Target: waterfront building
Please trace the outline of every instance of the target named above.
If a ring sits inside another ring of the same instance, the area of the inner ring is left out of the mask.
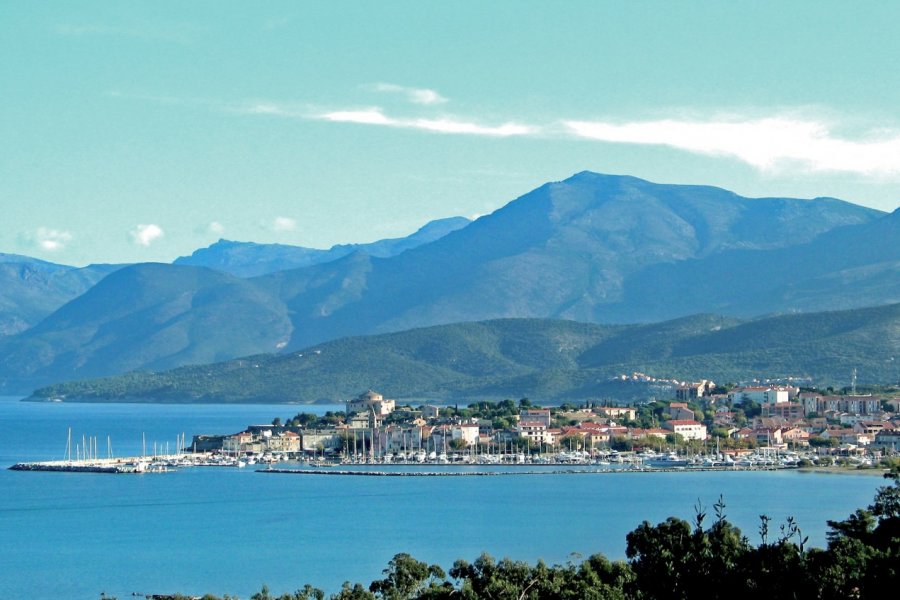
[[[408,452],[423,447],[423,434],[422,427],[413,425],[402,425],[396,424],[378,428],[375,433],[378,448],[384,452],[398,453],[403,452]]]
[[[341,448],[343,443],[340,429],[323,429],[319,430],[303,430],[301,436],[301,450],[308,453],[313,453],[324,450],[335,450]]]
[[[548,433],[549,427],[549,419],[546,421],[528,421],[520,420],[515,427],[515,432],[521,437],[526,439],[533,444],[547,443],[548,444],[552,443],[552,435]]]
[[[452,441],[461,440],[467,446],[478,444],[479,434],[479,425],[471,423],[461,423],[459,424],[446,424],[435,427],[432,433],[435,438],[435,444],[439,447],[448,446]]]
[[[261,436],[258,436],[248,431],[244,431],[233,435],[225,437],[223,441],[223,451],[231,454],[248,453],[252,452],[257,453],[261,453],[265,448],[264,443]]]
[[[673,433],[681,435],[685,440],[705,440],[707,436],[707,429],[705,425],[693,420],[671,420],[664,423],[663,427],[672,431]]]
[[[281,431],[273,434],[265,438],[267,450],[274,452],[291,453],[296,453],[300,452],[302,447],[301,442],[301,436],[293,431]]]

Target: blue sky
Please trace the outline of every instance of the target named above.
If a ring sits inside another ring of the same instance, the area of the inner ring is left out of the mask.
[[[364,2],[0,2],[0,209],[0,250],[65,263],[167,261],[222,238],[320,247],[405,235],[435,217],[483,215],[541,184],[583,170],[634,175],[659,182],[712,184],[749,196],[834,196],[890,212],[900,204],[900,35],[900,3],[882,2]]]

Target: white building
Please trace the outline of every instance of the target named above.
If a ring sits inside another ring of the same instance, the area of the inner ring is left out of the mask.
[[[520,420],[515,429],[518,436],[528,439],[532,443],[536,444],[543,443],[552,443],[552,435],[548,430],[548,425],[543,421],[526,421]]]
[[[733,405],[739,405],[747,401],[752,401],[759,404],[772,404],[789,402],[791,394],[791,389],[784,387],[761,386],[759,387],[752,387],[736,388],[727,395]]]
[[[696,421],[690,420],[670,420],[663,424],[664,428],[671,430],[673,433],[681,435],[685,440],[705,440],[707,436],[707,431],[706,426]]]

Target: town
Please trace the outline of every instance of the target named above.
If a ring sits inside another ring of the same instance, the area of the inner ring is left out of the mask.
[[[329,412],[319,416],[301,412],[290,420],[275,419],[269,424],[248,426],[244,431],[225,436],[195,435],[190,450],[239,458],[244,463],[298,459],[320,466],[361,463],[449,463],[476,464],[595,463],[625,462],[658,468],[694,466],[707,467],[841,465],[861,467],[875,466],[896,456],[900,433],[897,395],[825,394],[788,385],[720,386],[706,380],[678,384],[673,400],[648,402],[634,406],[604,406],[588,404],[542,408],[528,399],[473,403],[468,406],[401,405],[372,389],[347,402],[345,412]]]

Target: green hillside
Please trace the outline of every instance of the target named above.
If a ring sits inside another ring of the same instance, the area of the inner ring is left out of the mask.
[[[153,373],[139,373],[49,386],[36,391],[33,397],[91,401],[198,402],[310,402],[341,401],[369,387],[398,398],[464,400],[527,396],[545,401],[603,399],[632,400],[647,396],[653,389],[613,378],[617,375],[637,371],[659,378],[696,379],[705,378],[723,382],[759,377],[810,376],[818,385],[845,384],[853,367],[858,371],[860,383],[888,383],[900,380],[900,303],[881,307],[804,315],[785,315],[745,322],[705,314],[652,325],[606,326],[559,320],[509,319],[431,327],[384,335],[345,338],[284,355],[258,355],[230,361]]]

